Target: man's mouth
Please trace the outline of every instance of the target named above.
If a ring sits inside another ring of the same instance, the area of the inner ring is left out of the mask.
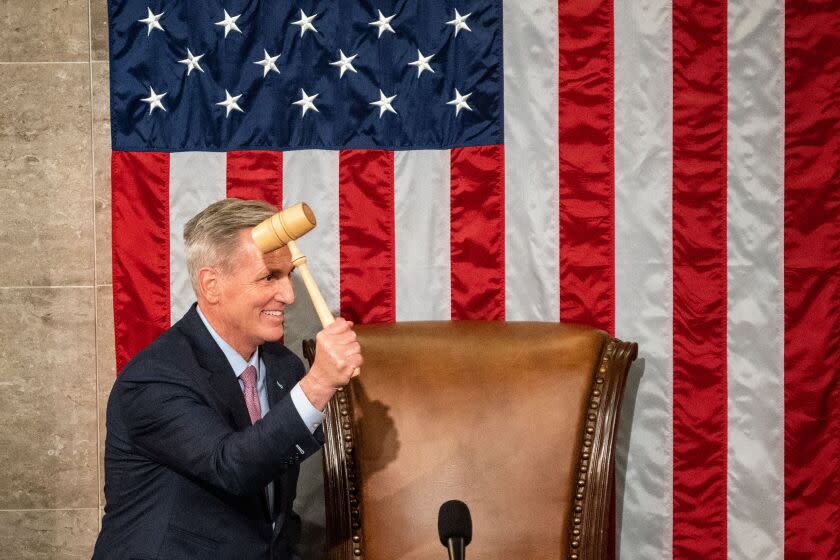
[[[281,318],[285,315],[283,310],[263,310],[262,313],[272,317],[277,317]]]

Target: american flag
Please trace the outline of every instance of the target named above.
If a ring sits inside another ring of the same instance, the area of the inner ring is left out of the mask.
[[[279,206],[306,200],[316,213],[320,225],[299,242],[333,311],[359,322],[441,319],[536,320],[586,323],[640,343],[641,355],[626,401],[618,463],[617,549],[621,558],[840,558],[840,234],[840,6],[836,1],[728,0],[297,0],[110,0],[114,294],[118,367],[183,314],[193,299],[184,265],[182,226],[196,211],[224,196],[265,199]]]

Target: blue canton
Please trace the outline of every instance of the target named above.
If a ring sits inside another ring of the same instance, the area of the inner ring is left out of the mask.
[[[289,150],[302,149],[440,149],[503,143],[502,0],[384,0],[375,2],[352,0],[303,0],[297,3],[274,0],[110,0],[112,149],[131,151],[225,151],[241,149]]]

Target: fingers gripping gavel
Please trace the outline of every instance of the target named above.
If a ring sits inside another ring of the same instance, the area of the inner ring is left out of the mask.
[[[288,247],[291,253],[292,262],[299,271],[317,314],[324,328],[335,322],[335,318],[330,311],[308,268],[307,259],[297,247],[295,240],[312,230],[316,225],[315,215],[307,204],[299,203],[275,214],[255,227],[252,232],[252,238],[259,249],[264,253],[268,253],[284,246]],[[353,372],[354,377],[361,373],[357,367]]]

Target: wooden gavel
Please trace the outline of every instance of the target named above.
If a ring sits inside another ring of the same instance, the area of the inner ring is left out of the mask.
[[[263,253],[268,253],[285,246],[289,247],[292,262],[299,272],[323,327],[332,324],[335,320],[324,299],[308,268],[307,257],[301,253],[294,241],[312,230],[316,225],[316,218],[310,207],[305,203],[299,203],[274,214],[271,218],[265,220],[254,228],[251,235],[254,242]],[[354,377],[360,374],[360,369],[356,368],[353,373]]]

